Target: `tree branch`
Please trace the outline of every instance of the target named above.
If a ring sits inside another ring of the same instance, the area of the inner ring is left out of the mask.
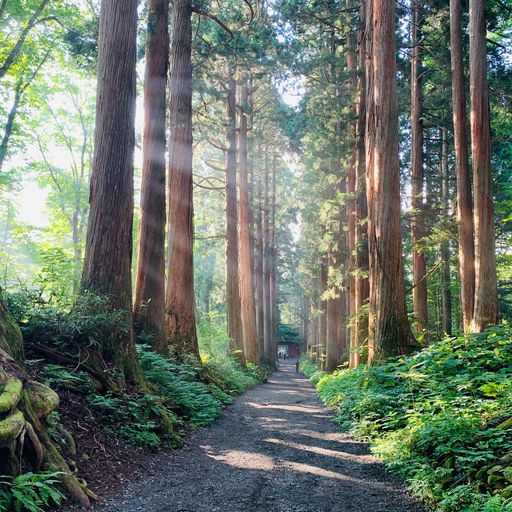
[[[193,5],[192,10],[192,11],[197,14],[211,19],[216,22],[216,23],[233,37],[233,31],[221,20],[215,15],[208,12],[198,7],[194,6]]]
[[[37,24],[39,16],[40,16],[46,6],[49,2],[49,0],[42,0],[39,6],[35,11],[22,31],[16,43],[9,53],[4,63],[0,68],[0,79],[3,78],[19,54],[29,34],[33,27]]]

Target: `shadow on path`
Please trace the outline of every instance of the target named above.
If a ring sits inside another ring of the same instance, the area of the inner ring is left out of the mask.
[[[267,383],[247,392],[228,408],[213,428],[196,432],[191,438],[187,448],[162,457],[157,471],[142,481],[132,483],[121,493],[112,497],[93,509],[99,512],[329,512],[419,512],[424,510],[411,499],[401,483],[386,471],[378,461],[369,454],[367,447],[341,432],[330,422],[331,414],[320,402],[314,390],[304,376],[295,373],[295,361],[290,361],[281,365],[281,370],[270,377]]]

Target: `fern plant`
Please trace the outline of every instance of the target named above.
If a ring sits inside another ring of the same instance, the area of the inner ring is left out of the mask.
[[[51,505],[60,505],[65,496],[57,489],[60,472],[44,472],[36,474],[28,472],[14,478],[5,476],[0,476],[0,512],[41,512],[47,507]]]

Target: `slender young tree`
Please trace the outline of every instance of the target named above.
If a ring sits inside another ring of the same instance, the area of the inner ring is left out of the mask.
[[[272,338],[273,334],[272,323],[272,302],[271,279],[272,266],[271,241],[271,222],[269,177],[270,171],[266,164],[264,178],[264,209],[263,207],[264,220],[263,247],[264,247],[263,270],[263,287],[264,291],[263,295],[264,317],[264,359],[267,364],[273,364],[276,358],[272,359]]]
[[[448,240],[444,240],[441,245],[441,258],[443,262],[442,287],[442,319],[443,333],[447,335],[452,335],[452,304],[451,283],[450,260],[450,245]],[[442,208],[444,219],[449,219],[449,179],[448,156],[448,150],[447,131],[445,127],[439,128],[440,148],[440,170],[442,198]]]
[[[420,27],[420,0],[412,0],[412,48],[411,71],[411,203],[413,213],[411,223],[411,231],[413,247],[412,253],[413,271],[413,303],[416,331],[421,334],[425,332],[428,327],[427,284],[426,257],[420,246],[425,233],[423,209],[424,165],[423,138],[423,104],[421,76],[422,57]]]
[[[166,220],[165,201],[165,166],[166,136],[165,131],[168,52],[168,0],[148,0],[148,25],[146,47],[146,61],[144,91],[144,120],[143,153],[139,238],[134,318],[137,328],[154,336],[153,348],[160,353],[166,353],[168,346],[165,339],[164,321],[165,311],[165,224]]]
[[[228,66],[227,77],[226,110],[228,123],[227,132],[226,175],[226,292],[228,332],[230,340],[230,350],[241,362],[245,362],[242,330],[240,300],[238,257],[239,253],[238,244],[238,217],[237,194],[237,132],[236,109],[236,83],[232,68]]]
[[[249,199],[248,180],[248,119],[249,89],[246,77],[242,77],[240,88],[239,137],[239,273],[241,308],[241,316],[245,356],[248,362],[259,365],[259,355],[256,328],[256,321],[253,285],[252,248],[251,229],[252,221],[251,208]]]
[[[321,256],[321,257],[318,275],[319,297],[319,303],[318,307],[319,311],[318,326],[318,339],[317,362],[323,362],[323,358],[325,353],[327,341],[327,302],[324,297],[324,295],[327,289],[328,281],[328,272],[326,256]]]
[[[128,0],[121,2],[103,0],[101,7],[98,55],[98,74],[95,139],[90,192],[90,208],[84,265],[81,287],[83,293],[91,291],[109,297],[112,308],[125,312],[127,331],[120,330],[112,335],[112,339],[101,340],[101,360],[115,365],[121,377],[136,381],[142,381],[142,375],[137,360],[133,332],[131,264],[132,260],[132,228],[134,200],[133,161],[135,138],[135,127],[137,0]]]
[[[466,105],[466,98],[464,80],[462,32],[461,25],[461,0],[450,0],[450,37],[451,71],[453,114],[455,165],[455,173],[457,185],[457,216],[459,240],[458,250],[459,260],[459,271],[461,286],[461,301],[464,333],[469,331],[472,322],[474,311],[475,283],[475,258],[473,213],[471,183],[468,149]]]
[[[414,339],[408,322],[405,299],[400,218],[400,192],[396,68],[395,0],[371,0],[370,24],[372,31],[370,38],[371,44],[367,49],[369,67],[367,85],[368,89],[366,147],[368,211],[368,234],[370,255],[369,350],[369,360],[410,351]]]
[[[273,366],[277,360],[278,346],[277,327],[279,320],[278,314],[279,314],[277,302],[277,267],[278,263],[277,250],[277,229],[276,220],[277,198],[277,158],[274,153],[272,161],[272,192],[270,202],[270,213],[271,217],[270,222],[271,227],[270,246],[271,263],[270,268],[270,286],[271,308],[271,362]]]
[[[170,93],[169,100],[171,125],[169,151],[169,213],[168,217],[169,249],[165,317],[166,339],[178,352],[188,351],[198,355],[198,349],[195,314],[193,262],[193,191],[192,168],[192,32],[191,21],[192,9],[190,0],[175,0],[173,8],[172,25],[172,39],[170,53]]]
[[[255,204],[256,214],[255,225],[256,223],[255,241],[255,261],[254,265],[255,293],[256,321],[258,345],[261,361],[264,362],[265,358],[264,335],[264,257],[263,212],[263,185],[261,176],[255,177],[252,178],[256,180],[256,199]]]
[[[471,142],[473,169],[475,245],[475,299],[473,323],[473,331],[480,332],[490,325],[496,324],[498,320],[498,306],[494,219],[493,189],[490,148],[490,127],[486,53],[485,0],[470,0],[470,68]]]

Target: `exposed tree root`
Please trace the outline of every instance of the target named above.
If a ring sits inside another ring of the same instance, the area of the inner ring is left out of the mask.
[[[86,507],[90,506],[91,493],[80,483],[47,433],[44,422],[48,415],[58,407],[59,396],[47,386],[31,380],[22,366],[24,361],[22,334],[18,326],[9,314],[0,294],[0,474],[16,476],[28,466],[35,472],[41,469],[60,472],[60,479],[65,491],[73,500]]]

